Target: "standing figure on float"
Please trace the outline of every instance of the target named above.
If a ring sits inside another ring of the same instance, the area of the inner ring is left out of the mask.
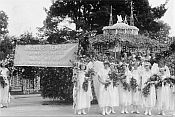
[[[0,75],[2,76],[3,80],[4,83],[1,82],[0,87],[0,104],[1,108],[4,108],[5,107],[6,109],[10,101],[9,84],[10,85],[8,78],[9,76],[9,71],[5,66],[5,62],[2,62],[0,68]]]

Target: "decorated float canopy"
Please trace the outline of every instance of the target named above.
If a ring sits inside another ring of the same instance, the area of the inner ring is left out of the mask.
[[[126,34],[122,34],[108,35],[101,34],[97,35],[92,37],[91,36],[89,40],[92,45],[95,44],[100,43],[104,43],[108,42],[110,43],[116,41],[124,44],[125,45],[126,43],[126,46],[135,47],[140,47],[138,48],[147,47],[158,47],[163,48],[167,46],[167,44],[160,43],[159,41],[150,39],[151,38],[141,35],[136,35]]]
[[[128,24],[123,22],[121,16],[118,16],[117,14],[118,20],[119,21],[115,24],[110,26],[108,26],[103,27],[102,31],[103,29],[103,33],[104,35],[111,34],[109,35],[114,34],[125,34],[138,35],[138,33],[139,29],[137,27],[128,25]]]
[[[149,47],[151,48],[158,47],[163,48],[167,46],[167,44],[161,43],[159,41],[155,40],[143,35],[138,34],[139,30],[136,26],[132,26],[128,25],[124,20],[123,22],[121,16],[117,16],[118,20],[116,24],[109,26],[107,26],[103,27],[103,34],[101,34],[93,36],[90,37],[89,40],[92,45],[100,43],[110,43],[116,41],[114,42],[119,42],[127,46],[134,47],[145,48]]]

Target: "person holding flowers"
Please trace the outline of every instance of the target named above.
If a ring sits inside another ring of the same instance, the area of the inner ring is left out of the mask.
[[[159,80],[157,84],[157,105],[161,115],[165,115],[165,112],[163,111],[168,110],[170,109],[170,85],[167,81],[169,80],[166,80],[170,77],[170,73],[169,69],[165,64],[164,60],[162,59],[160,59],[158,66],[158,71],[157,75],[159,76]]]
[[[88,114],[85,111],[85,109],[89,109],[91,104],[92,96],[91,86],[91,82],[90,78],[85,76],[86,72],[87,72],[86,69],[86,65],[82,63],[81,63],[79,67],[79,69],[77,79],[76,99],[75,102],[76,100],[75,105],[76,103],[75,108],[75,112],[76,110],[77,114],[81,115],[79,114]]]
[[[112,87],[111,82],[112,82],[110,78],[109,79],[110,66],[109,68],[110,64],[110,63],[106,61],[104,63],[104,68],[101,68],[99,72],[98,72],[99,88],[98,97],[99,95],[98,100],[98,104],[99,106],[102,110],[102,115],[106,115],[111,114],[108,111],[109,108],[111,108],[111,99],[110,95],[111,95],[110,91],[111,85]]]
[[[120,76],[119,76],[121,80],[119,89],[120,95],[120,103],[122,110],[121,109],[121,114],[125,114],[129,113],[128,111],[128,107],[131,103],[131,95],[130,84],[129,86],[131,75],[131,71],[129,69],[127,64],[125,63],[123,63],[120,69],[121,69],[119,73]]]
[[[10,101],[10,95],[9,90],[10,84],[8,79],[9,75],[9,71],[5,66],[5,62],[2,62],[1,65],[0,70],[0,74],[2,81],[1,79],[0,90],[0,100],[1,108],[4,108],[5,107],[6,109]]]
[[[133,109],[132,113],[134,113],[139,114],[140,112],[138,110],[138,106],[140,105],[141,95],[141,83],[140,72],[139,72],[140,70],[138,68],[138,63],[136,62],[132,65],[134,65],[132,70],[131,71],[132,77],[130,81],[130,85],[132,94],[132,101]]]
[[[149,62],[145,62],[144,65],[144,70],[142,72],[141,77],[141,81],[142,97],[142,103],[143,105],[146,109],[144,114],[147,115],[151,115],[151,111],[152,109],[155,105],[156,101],[156,97],[155,82],[155,78],[154,78],[152,73],[151,70],[151,63]]]
[[[112,82],[111,83],[110,90],[111,104],[111,111],[110,109],[111,112],[109,113],[117,113],[114,111],[114,107],[120,106],[119,105],[119,93],[118,84],[119,80],[117,76],[117,69],[116,68],[117,64],[113,62],[109,64],[111,65],[110,66],[111,72],[109,72],[109,76]]]

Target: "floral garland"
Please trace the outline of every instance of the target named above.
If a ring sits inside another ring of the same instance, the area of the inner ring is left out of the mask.
[[[132,77],[130,81],[130,86],[132,91],[136,92],[137,90],[138,85],[136,79],[135,79]]]

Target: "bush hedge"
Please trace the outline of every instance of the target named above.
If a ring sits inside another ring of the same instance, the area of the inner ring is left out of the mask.
[[[42,97],[45,98],[49,98],[58,99],[62,101],[68,102],[72,102],[73,101],[72,97],[73,91],[72,74],[73,72],[72,68],[45,68],[40,71],[41,82],[41,87]]]

